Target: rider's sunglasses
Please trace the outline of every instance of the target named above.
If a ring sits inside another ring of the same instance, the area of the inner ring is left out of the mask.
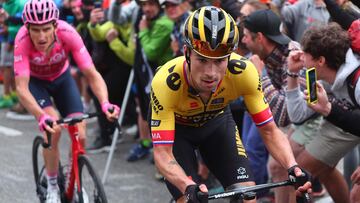
[[[209,58],[221,58],[226,57],[233,52],[234,48],[233,46],[226,44],[220,44],[216,47],[213,49],[208,42],[205,42],[200,40],[194,39],[192,43],[192,48],[199,54]]]

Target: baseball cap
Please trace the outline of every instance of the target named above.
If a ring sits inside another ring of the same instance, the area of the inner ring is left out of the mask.
[[[282,33],[280,32],[280,28],[281,22],[280,17],[271,10],[270,9],[267,9],[263,10],[259,10],[252,13],[244,19],[244,27],[250,31],[255,33],[260,32],[266,36],[266,37],[279,44],[283,45],[288,44],[291,40],[291,39]]]
[[[163,0],[162,3],[163,6],[165,3],[181,4],[182,2],[182,0]]]

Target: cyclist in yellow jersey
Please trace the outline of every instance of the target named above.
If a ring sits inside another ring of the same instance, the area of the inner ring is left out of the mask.
[[[207,189],[205,185],[198,185],[200,180],[197,174],[197,162],[194,150],[198,148],[205,163],[220,182],[226,190],[243,185],[254,185],[245,150],[241,142],[238,130],[229,109],[228,104],[242,95],[248,110],[257,126],[268,149],[274,158],[289,170],[289,175],[298,176],[306,174],[298,167],[286,137],[277,127],[273,121],[271,112],[263,94],[257,70],[251,62],[233,52],[238,42],[238,31],[235,23],[231,16],[221,9],[210,6],[200,8],[190,15],[185,24],[184,33],[185,43],[184,50],[185,56],[174,59],[159,68],[152,81],[151,100],[151,128],[154,147],[154,157],[157,168],[164,175],[168,189],[177,202],[207,202]],[[311,183],[307,182],[296,191],[299,192],[310,191]],[[255,200],[249,200],[244,202],[255,202]],[[199,191],[201,195],[197,195]]]

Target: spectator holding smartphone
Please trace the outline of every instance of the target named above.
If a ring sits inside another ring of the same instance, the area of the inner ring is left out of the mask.
[[[351,115],[356,104],[351,98],[349,94],[346,80],[360,65],[360,61],[359,56],[350,49],[350,41],[348,33],[337,24],[333,23],[326,26],[307,30],[304,35],[301,42],[303,51],[298,50],[291,52],[288,58],[288,64],[289,70],[295,74],[304,67],[316,67],[318,79],[324,81],[324,84],[328,84],[329,89],[337,101],[337,106],[342,106],[343,109],[349,109],[347,114],[341,115],[344,117]],[[360,137],[341,131],[329,122],[325,121],[322,126],[319,132],[319,136],[306,146],[306,149],[299,155],[297,160],[299,165],[311,172],[313,176],[319,177],[320,181],[325,185],[334,202],[350,202],[349,191],[348,187],[343,176],[334,168],[340,159],[349,151],[360,143]],[[295,78],[288,81],[287,98],[288,112],[292,121],[299,122],[315,112],[306,104],[298,87],[298,82]],[[358,80],[354,93],[356,102],[360,104],[360,86]],[[319,85],[318,100],[318,104],[309,105],[314,108],[323,103],[321,94],[322,86]],[[331,115],[317,109],[317,111],[324,115],[327,120],[331,119]],[[358,120],[354,119],[347,124],[356,127],[358,124]],[[360,194],[359,187],[354,187],[351,194]],[[331,107],[330,103],[326,103],[327,110]],[[342,119],[338,115],[337,119]]]
[[[242,41],[253,54],[250,59],[261,74],[266,69],[266,75],[261,76],[261,84],[266,100],[268,101],[276,123],[284,131],[291,136],[290,143],[296,157],[303,149],[303,145],[311,141],[316,135],[316,131],[318,127],[319,119],[316,115],[303,122],[299,123],[295,126],[291,126],[291,130],[288,131],[291,123],[287,113],[286,98],[285,94],[287,83],[287,78],[292,77],[299,77],[299,85],[302,90],[306,88],[304,75],[294,75],[288,71],[287,63],[286,59],[290,50],[296,48],[298,44],[282,33],[280,31],[281,19],[271,9],[256,10],[244,18],[244,34]],[[280,181],[286,179],[286,170],[277,162],[273,159],[269,160],[269,171],[274,181]],[[293,193],[293,188],[286,187],[275,189],[275,196],[276,202],[282,203],[295,201]],[[253,141],[255,137],[246,140]]]

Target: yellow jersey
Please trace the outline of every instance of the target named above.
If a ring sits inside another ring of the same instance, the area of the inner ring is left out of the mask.
[[[273,120],[272,114],[264,96],[262,90],[260,78],[256,69],[250,61],[237,54],[233,53],[230,57],[224,78],[220,81],[207,103],[204,103],[197,93],[189,84],[187,78],[186,61],[184,56],[176,58],[168,62],[159,68],[152,81],[151,98],[151,108],[152,112],[151,125],[153,145],[170,144],[174,143],[175,129],[175,123],[177,124],[195,127],[200,127],[210,120],[223,113],[228,104],[240,97],[243,96],[248,111],[257,126],[261,126]]]

